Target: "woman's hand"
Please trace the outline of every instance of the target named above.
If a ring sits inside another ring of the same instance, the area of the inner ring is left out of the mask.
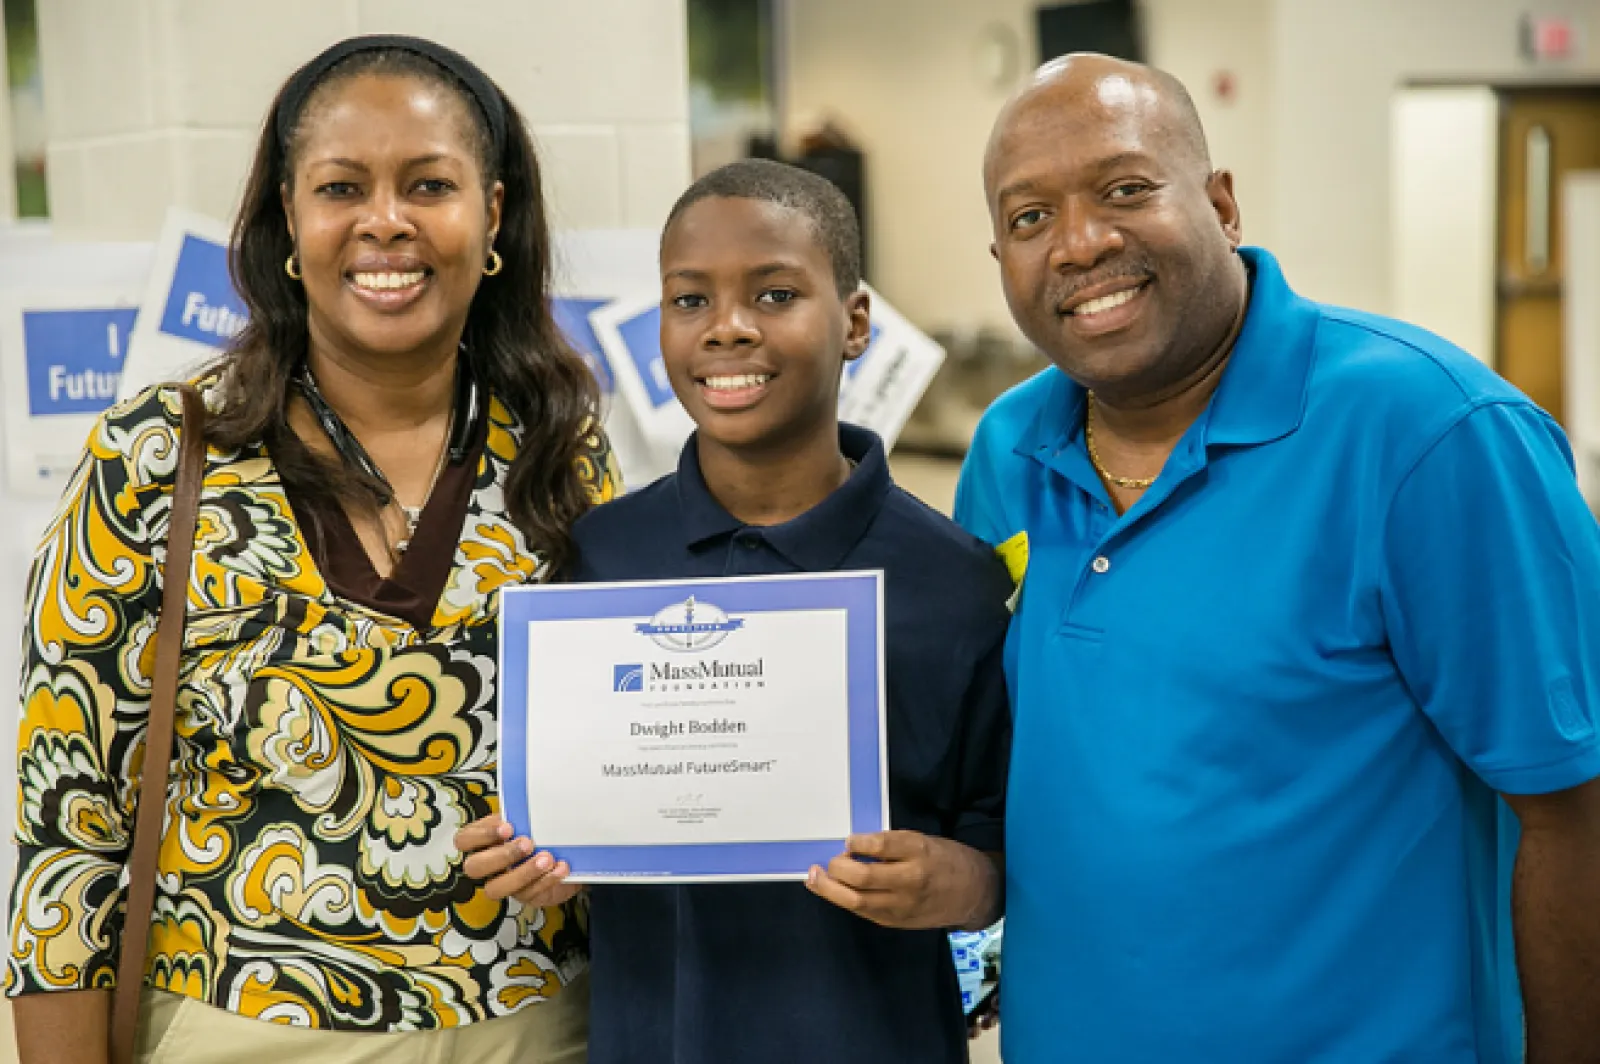
[[[948,928],[978,929],[989,926],[1001,913],[1001,874],[993,858],[960,843],[911,831],[891,831],[849,837],[845,853],[833,859],[826,870],[813,866],[806,884],[813,892],[836,905],[884,926],[911,929]]]
[[[513,897],[525,905],[540,908],[563,904],[580,893],[583,887],[564,882],[571,871],[566,862],[557,860],[547,851],[536,852],[533,842],[527,838],[514,838],[511,824],[492,814],[463,828],[454,837],[455,846],[467,856],[463,867],[468,876],[484,882],[486,894],[495,901]]]

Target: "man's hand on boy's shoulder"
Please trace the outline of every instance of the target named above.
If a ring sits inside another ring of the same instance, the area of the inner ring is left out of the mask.
[[[892,831],[849,837],[845,852],[831,861],[826,870],[813,866],[807,881],[808,888],[827,901],[881,925],[905,929],[980,929],[991,925],[1001,914],[1003,877],[997,859],[958,842],[910,831]]]

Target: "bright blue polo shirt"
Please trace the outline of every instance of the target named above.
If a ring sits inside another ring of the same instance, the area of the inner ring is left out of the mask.
[[[1083,390],[1053,368],[1004,395],[984,417],[962,474],[956,517],[991,544],[1026,532],[1030,558],[1006,655],[1015,716],[1007,834],[1007,927],[1002,988],[1004,1053],[1008,1064],[1084,1062],[1219,1064],[1509,1063],[1521,1059],[1520,1007],[1512,962],[1508,887],[1512,820],[1493,794],[1564,790],[1600,775],[1600,531],[1575,488],[1567,442],[1551,419],[1480,363],[1435,336],[1392,320],[1320,305],[1294,295],[1270,254],[1244,249],[1253,280],[1247,319],[1215,395],[1142,500],[1118,517],[1082,446]]]

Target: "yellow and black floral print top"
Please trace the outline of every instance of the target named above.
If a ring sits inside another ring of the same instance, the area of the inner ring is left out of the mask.
[[[585,918],[577,906],[536,910],[490,900],[463,873],[451,839],[458,827],[495,810],[498,589],[536,579],[542,564],[507,517],[501,492],[519,433],[511,414],[492,402],[455,555],[429,627],[339,597],[319,570],[265,447],[208,455],[189,591],[189,615],[148,971],[152,984],[247,1016],[312,1027],[364,1031],[404,1031],[461,1025],[509,1013],[558,993],[587,963]],[[142,759],[180,417],[176,393],[151,390],[103,415],[36,556],[29,587],[19,748],[19,864],[11,917],[8,993],[112,986],[125,859],[136,797],[126,780]],[[597,503],[617,491],[609,450],[597,429],[581,469]]]

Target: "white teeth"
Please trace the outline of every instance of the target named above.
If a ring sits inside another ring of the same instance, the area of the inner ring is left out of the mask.
[[[746,374],[744,375],[718,376],[705,378],[705,385],[712,390],[727,391],[758,387],[770,381],[770,375],[758,374]]]
[[[355,273],[352,278],[357,286],[365,288],[382,290],[407,288],[420,283],[425,278],[425,271],[402,272],[371,272]]]
[[[1070,312],[1075,316],[1084,316],[1097,314],[1127,303],[1141,290],[1137,287],[1128,289],[1103,297],[1088,301],[1077,306]]]

